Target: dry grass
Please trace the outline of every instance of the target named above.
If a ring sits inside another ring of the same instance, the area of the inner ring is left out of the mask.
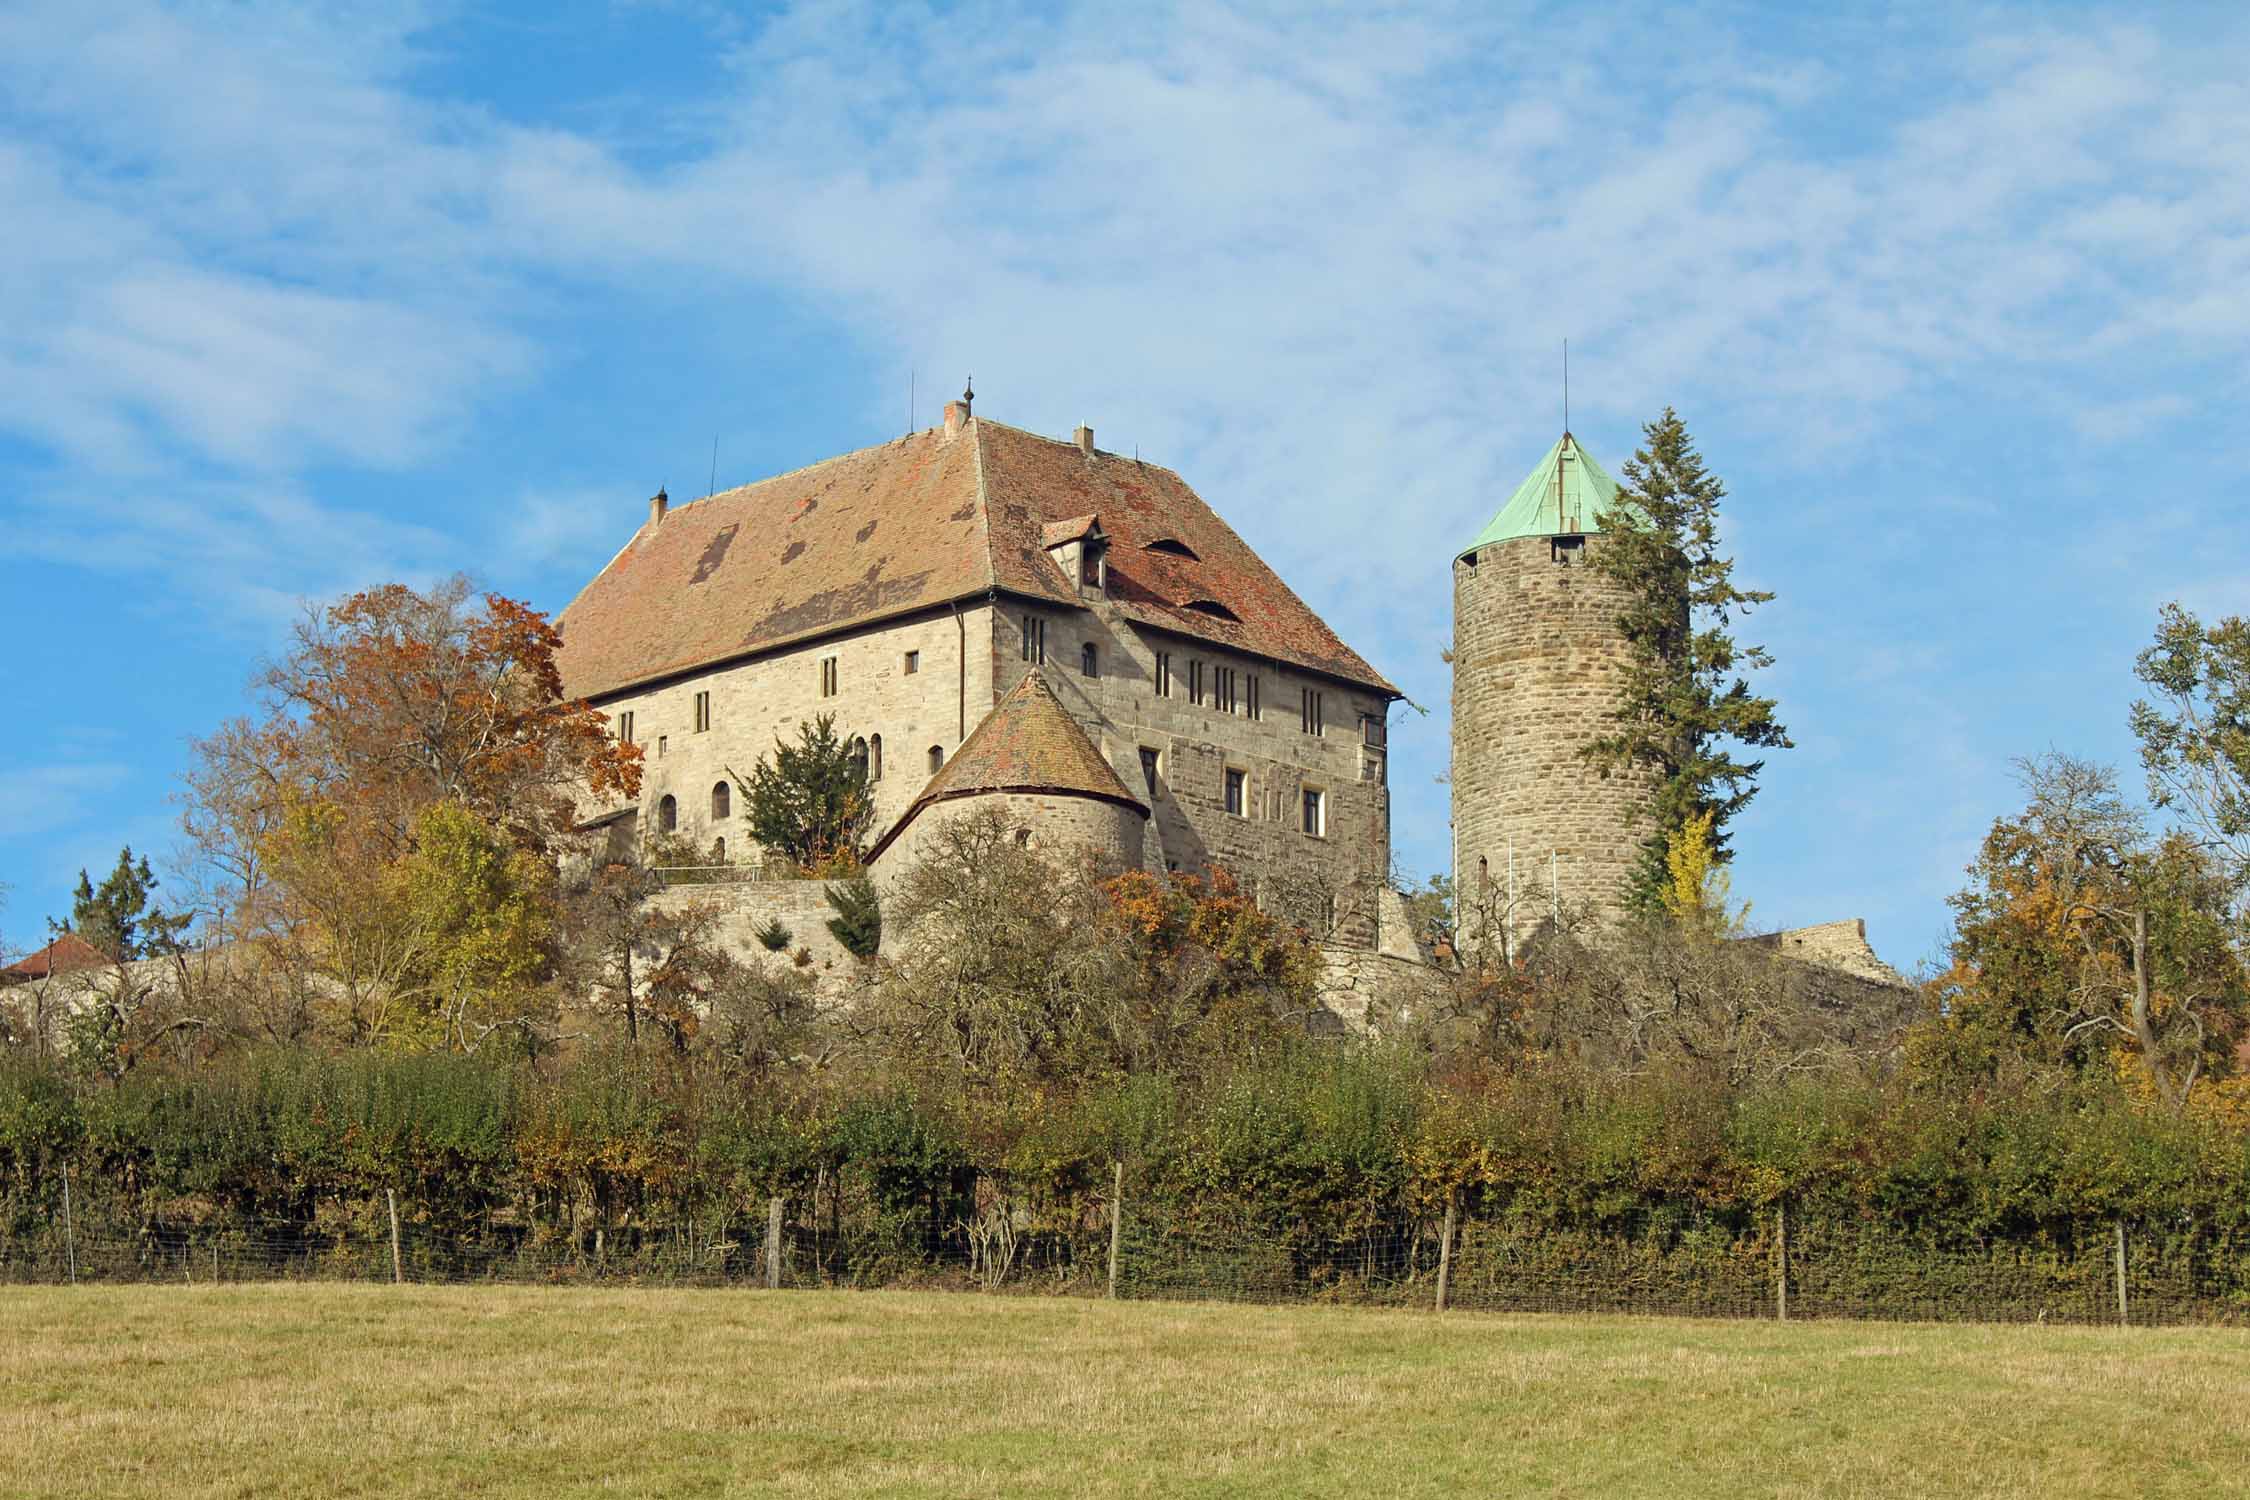
[[[2241,1332],[1694,1322],[996,1299],[957,1295],[274,1286],[0,1289],[0,1495],[687,1495],[1550,1494],[1995,1496],[2209,1495],[2250,1489],[2250,1335]]]

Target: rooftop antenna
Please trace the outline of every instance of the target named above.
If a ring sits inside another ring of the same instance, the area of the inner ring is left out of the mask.
[[[1564,434],[1557,448],[1557,499],[1558,531],[1569,531],[1569,521],[1565,514],[1565,494],[1563,469],[1571,444],[1568,413],[1568,378],[1567,337],[1563,341],[1563,406]]]
[[[718,448],[719,437],[716,432],[714,436],[709,486],[707,488],[707,497],[715,492],[716,463]]]
[[[910,365],[910,387],[908,433],[915,431],[916,400],[916,372]]]

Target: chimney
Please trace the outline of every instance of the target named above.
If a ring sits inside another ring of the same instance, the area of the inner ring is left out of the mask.
[[[946,438],[950,439],[958,434],[970,417],[974,397],[973,377],[966,381],[964,391],[958,400],[947,403],[944,409]]]
[[[1074,440],[1084,456],[1091,459],[1095,452],[1092,428],[1081,423],[1074,431]]]
[[[668,496],[664,488],[660,487],[659,491],[650,499],[648,526],[652,528],[661,523],[668,510]]]

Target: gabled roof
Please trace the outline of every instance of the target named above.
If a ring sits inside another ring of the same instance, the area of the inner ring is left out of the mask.
[[[1117,803],[1147,815],[1148,805],[1125,785],[1035,668],[991,710],[952,758],[932,778],[912,804],[870,850],[868,860],[876,859],[926,806],[949,799],[994,793],[1017,792],[1080,796]]]
[[[1523,537],[1599,532],[1598,518],[1616,505],[1618,486],[1566,431],[1519,486],[1475,540],[1462,550],[1462,555],[1492,544]]]
[[[972,417],[953,438],[937,427],[669,510],[660,522],[644,526],[563,613],[560,664],[569,696],[599,697],[702,666],[810,640],[856,625],[1001,590],[1076,607],[1082,601],[1047,552],[1049,525],[1096,516],[1111,542],[1107,572],[1109,600],[1130,619],[1397,695],[1389,683],[1338,638],[1175,473],[1151,465]],[[1144,550],[1146,541],[1177,537],[1197,555],[1192,559]],[[1196,599],[1217,599],[1238,617],[1231,622],[1185,606]]]
[[[97,948],[75,933],[65,932],[40,950],[15,963],[0,969],[0,983],[27,982],[83,970],[108,966],[109,961]]]

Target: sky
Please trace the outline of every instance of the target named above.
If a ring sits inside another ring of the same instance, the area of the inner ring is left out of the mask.
[[[1182,473],[1411,703],[1393,725],[1394,853],[1410,875],[1445,867],[1451,561],[1559,434],[1566,338],[1573,431],[1613,474],[1656,412],[1676,407],[1719,476],[1738,580],[1778,596],[1737,630],[1777,658],[1761,679],[1791,733],[1737,824],[1734,890],[1761,928],[1864,916],[1878,951],[1904,969],[1932,957],[1981,834],[2017,801],[2010,760],[2052,748],[2111,761],[2140,785],[2125,717],[2159,605],[2249,611],[2250,17],[2237,6],[1893,5],[1856,19],[1797,5],[857,5],[154,6],[0,1],[0,518],[12,563],[0,592],[0,682],[18,723],[0,751],[0,947],[36,944],[81,869],[178,844],[172,793],[192,739],[246,708],[245,681],[309,600],[456,573],[557,611],[639,525],[649,493],[742,483],[926,426],[973,372],[980,416],[1141,455]]]

